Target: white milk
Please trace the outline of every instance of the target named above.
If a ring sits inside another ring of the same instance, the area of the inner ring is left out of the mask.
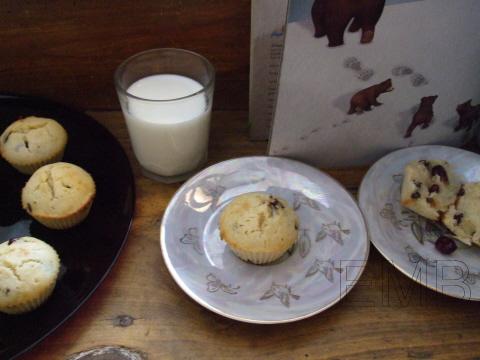
[[[207,152],[211,106],[207,104],[206,95],[203,91],[201,94],[181,100],[159,102],[147,101],[129,97],[127,107],[124,111],[133,149],[138,160],[145,169],[162,176],[172,176],[186,173],[195,169],[205,161]],[[144,99],[155,100],[170,100],[190,95],[202,89],[202,85],[196,81],[184,76],[169,74],[147,76],[132,84],[126,91],[130,94]]]

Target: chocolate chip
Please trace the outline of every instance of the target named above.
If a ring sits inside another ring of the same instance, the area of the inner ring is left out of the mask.
[[[435,184],[434,184],[429,188],[429,192],[432,193],[439,193],[440,190],[439,185]]]
[[[6,296],[7,295],[10,293],[10,289],[8,288],[6,288],[4,292],[5,292]]]
[[[18,238],[12,238],[8,240],[8,245],[10,245],[14,243],[14,242],[18,240]]]
[[[413,199],[417,199],[421,197],[420,193],[417,191],[413,193],[412,192],[411,198]]]
[[[464,214],[460,213],[456,214],[452,217],[456,220],[456,223],[457,227],[461,223],[464,216]]]
[[[414,181],[414,183],[417,188],[421,188],[422,184],[421,182]]]
[[[32,208],[30,203],[27,203],[27,209],[30,214],[32,212]]]
[[[29,142],[26,140],[24,140],[25,147],[28,149],[29,149]]]
[[[271,200],[269,202],[269,206],[271,206],[275,208],[275,209],[284,208],[284,206],[278,199],[271,196]]]
[[[444,167],[440,165],[435,165],[431,170],[431,175],[432,177],[437,175],[439,176],[441,181],[448,184],[449,181],[448,178],[446,171]]]
[[[457,194],[458,197],[463,196],[465,195],[465,191],[463,187],[461,188],[460,189]]]
[[[430,198],[426,198],[427,203],[432,204],[434,203],[434,199]]]

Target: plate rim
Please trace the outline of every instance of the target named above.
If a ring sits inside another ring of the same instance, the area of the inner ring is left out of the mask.
[[[123,175],[130,178],[132,186],[132,197],[131,202],[132,210],[132,214],[129,221],[126,232],[122,240],[121,245],[116,252],[112,261],[95,285],[79,303],[75,306],[73,310],[57,324],[50,329],[43,335],[23,349],[17,352],[10,357],[11,360],[15,359],[25,354],[33,349],[62,326],[66,324],[91,297],[97,290],[111,272],[126,244],[131,230],[133,221],[135,217],[136,207],[136,186],[132,166],[125,151],[116,137],[102,124],[84,111],[78,109],[73,106],[66,105],[54,100],[38,96],[19,94],[7,92],[0,92],[0,100],[25,101],[35,102],[47,105],[49,107],[54,107],[62,109],[69,113],[75,113],[80,116],[86,118],[95,123],[104,131],[108,133],[120,148],[128,164],[129,172]]]
[[[480,302],[480,297],[467,299],[453,294],[443,292],[430,285],[424,283],[416,278],[405,270],[388,256],[386,254],[381,248],[381,247],[371,235],[368,218],[365,214],[363,209],[361,200],[365,185],[367,181],[367,178],[371,173],[376,165],[393,154],[405,151],[410,151],[411,149],[430,148],[445,148],[456,151],[465,152],[477,155],[479,155],[471,151],[444,145],[418,145],[409,147],[398,149],[387,154],[372,164],[367,172],[364,176],[361,182],[358,193],[358,204],[362,213],[367,226],[370,241],[383,258],[395,268],[410,279],[419,284],[437,293],[454,298],[469,301]]]
[[[221,161],[206,167],[187,180],[179,187],[170,200],[163,215],[160,227],[160,240],[159,242],[164,262],[170,274],[176,283],[183,291],[187,295],[197,303],[207,309],[217,314],[230,319],[246,323],[268,325],[296,322],[316,315],[328,309],[344,299],[360,279],[364,272],[367,265],[370,252],[370,244],[367,224],[358,202],[352,194],[337,180],[327,173],[315,167],[300,161],[278,156],[254,155],[256,156],[243,156]],[[366,237],[366,250],[364,256],[365,265],[362,266],[357,278],[352,286],[348,287],[346,291],[333,301],[326,305],[312,312],[299,316],[286,319],[276,320],[260,320],[253,318],[248,318],[230,314],[210,304],[205,300],[196,295],[182,280],[181,276],[177,273],[169,258],[165,244],[165,220],[172,208],[172,204],[177,201],[180,194],[190,183],[200,176],[207,170],[215,166],[235,161],[248,159],[256,160],[275,159],[296,163],[310,168],[320,173],[328,178],[332,181],[349,196],[360,213],[360,219],[363,225]]]

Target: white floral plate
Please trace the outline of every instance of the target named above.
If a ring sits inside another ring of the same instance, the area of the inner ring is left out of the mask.
[[[363,270],[368,256],[369,246],[364,220],[356,203],[350,194],[332,178],[316,169],[296,161],[271,157],[245,157],[218,163],[200,172],[185,183],[173,197],[162,220],[160,239],[163,256],[168,269],[179,286],[193,299],[205,307],[221,315],[241,321],[256,323],[278,323],[296,321],[316,314],[328,308],[344,297],[357,281]],[[247,263],[237,258],[219,237],[218,220],[221,211],[236,195],[256,191],[263,191],[283,197],[295,208],[300,220],[299,238],[294,249],[273,264],[260,266]]]
[[[409,161],[427,159],[440,159],[448,161],[452,166],[454,172],[467,181],[480,181],[480,155],[460,149],[444,146],[428,145],[407,148],[390,153],[375,163],[369,170],[363,180],[359,192],[359,203],[366,220],[371,240],[380,253],[400,271],[417,282],[433,290],[455,297],[470,300],[480,300],[480,247],[469,247],[457,241],[458,248],[450,255],[444,255],[435,249],[434,243],[438,237],[444,233],[443,229],[408,210],[404,209],[400,204],[400,192],[404,167]]]

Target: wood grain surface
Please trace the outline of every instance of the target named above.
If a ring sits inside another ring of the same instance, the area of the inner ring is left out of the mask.
[[[125,126],[119,112],[95,112],[91,114],[118,138],[130,157],[135,170],[137,195],[135,219],[127,244],[112,272],[91,298],[69,321],[23,358],[47,360],[66,359],[122,359],[118,353],[109,353],[103,357],[92,356],[87,350],[102,346],[123,346],[145,359],[248,359],[257,358],[280,359],[480,359],[480,338],[479,303],[463,301],[443,296],[418,285],[398,272],[372,248],[369,261],[361,280],[345,299],[323,313],[299,322],[280,325],[256,325],[241,323],[221,317],[203,308],[183,293],[173,280],[163,262],[159,246],[159,225],[166,206],[180,184],[163,185],[139,176],[138,166],[132,155]],[[247,140],[246,120],[247,112],[242,111],[214,112],[210,154],[210,163],[234,157],[264,154],[265,143],[252,143]],[[367,169],[339,170],[327,171],[346,186],[354,191]]]
[[[140,51],[161,47],[185,48],[202,54],[213,63],[217,71],[216,92],[214,105],[215,109],[246,109],[248,102],[249,43],[250,21],[250,0],[119,0],[112,1],[100,0],[51,0],[45,1],[1,0],[0,8],[0,90],[31,95],[40,95],[85,109],[119,109],[113,83],[114,69],[126,58]]]

